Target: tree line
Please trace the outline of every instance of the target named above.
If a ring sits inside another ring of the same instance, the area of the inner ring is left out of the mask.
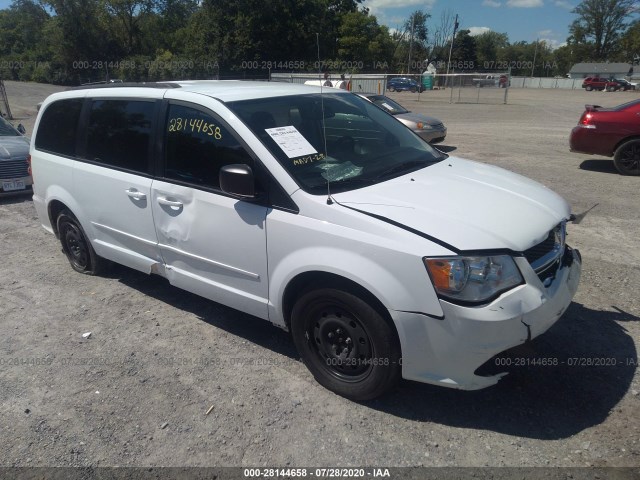
[[[429,62],[440,71],[510,71],[515,75],[553,76],[566,74],[574,63],[586,61],[631,61],[640,54],[640,23],[637,19],[633,0],[583,0],[574,10],[575,17],[566,45],[555,49],[546,42],[510,42],[507,34],[490,31],[475,36],[457,24],[455,14],[447,9],[438,19],[421,10],[414,11],[400,28],[391,30],[377,20],[359,0],[110,0],[14,0],[8,9],[0,10],[0,78],[70,85],[117,78],[126,81],[150,81],[193,78],[267,78],[270,72],[317,72],[321,70],[337,73],[422,73]]]

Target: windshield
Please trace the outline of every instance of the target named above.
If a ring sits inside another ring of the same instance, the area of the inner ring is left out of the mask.
[[[327,93],[278,97],[231,102],[227,104],[248,126],[304,190],[316,194],[327,193],[327,183],[331,182],[331,191],[335,193],[371,185],[431,165],[444,159],[446,155],[434,149],[402,124],[376,106],[354,94]]]
[[[0,118],[0,136],[21,136],[19,132],[12,127],[8,122],[1,117]]]
[[[409,111],[394,101],[387,97],[383,95],[371,95],[366,98],[377,106],[381,108],[391,114],[394,115],[406,113],[409,113]]]

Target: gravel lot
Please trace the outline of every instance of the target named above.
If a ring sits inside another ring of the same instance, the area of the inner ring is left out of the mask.
[[[563,195],[577,214],[596,206],[579,225],[569,225],[569,243],[581,250],[584,262],[582,283],[571,307],[551,331],[510,355],[509,373],[497,386],[471,393],[404,381],[394,393],[365,405],[348,401],[320,387],[299,360],[288,334],[259,320],[169,286],[167,282],[116,265],[106,277],[91,277],[73,273],[55,238],[39,226],[30,197],[0,198],[0,238],[3,255],[0,294],[0,466],[489,466],[640,467],[640,380],[637,370],[640,331],[640,178],[619,176],[610,159],[569,153],[568,136],[587,102],[612,106],[640,96],[639,92],[599,92],[510,89],[508,105],[448,104],[448,92],[406,93],[392,94],[407,108],[439,117],[450,129],[443,149],[451,154],[493,164],[532,177]],[[13,113],[32,132],[36,103],[60,87],[6,82]],[[556,358],[559,366],[514,365],[519,359]],[[607,359],[608,366],[568,365],[575,359]]]

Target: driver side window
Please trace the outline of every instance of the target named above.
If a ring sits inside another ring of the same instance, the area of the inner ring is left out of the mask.
[[[165,150],[166,154],[164,177],[170,179],[191,184],[215,189],[219,189],[219,172],[222,166],[233,164],[245,164],[253,167],[253,160],[244,148],[220,121],[199,109],[177,104],[170,104],[165,126],[166,138]]]

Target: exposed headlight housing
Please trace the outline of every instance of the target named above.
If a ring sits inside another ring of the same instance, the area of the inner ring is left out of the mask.
[[[449,300],[467,303],[480,303],[490,301],[501,293],[523,283],[523,278],[512,257],[508,255],[497,255],[495,256],[462,256],[431,258],[425,257],[423,260],[438,295]]]

